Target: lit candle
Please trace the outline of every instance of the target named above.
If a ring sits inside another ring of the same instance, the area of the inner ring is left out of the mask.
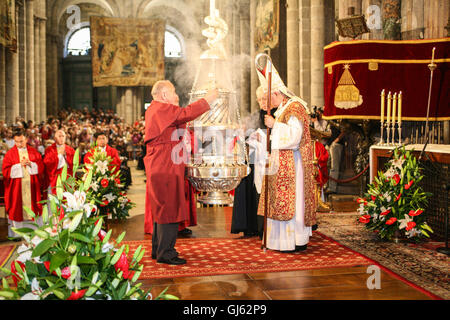
[[[402,92],[400,91],[398,98],[398,121],[399,125],[401,124],[402,108]]]
[[[432,57],[431,64],[435,63],[434,62],[435,50],[437,48],[433,47],[432,52]]]
[[[387,112],[387,116],[386,120],[388,124],[390,121],[391,105],[392,98],[391,93],[390,91],[388,94]]]
[[[384,119],[384,112],[385,96],[385,90],[383,89],[381,93],[381,123],[383,123]]]
[[[396,109],[397,103],[397,93],[394,93],[393,100],[392,117],[392,121],[391,119],[393,127],[395,126]]]

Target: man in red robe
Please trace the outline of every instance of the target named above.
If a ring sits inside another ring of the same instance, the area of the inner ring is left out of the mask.
[[[50,188],[47,192],[54,194],[56,193],[56,185],[58,176],[62,173],[63,168],[67,163],[67,171],[68,175],[72,175],[73,161],[75,150],[69,146],[65,143],[66,139],[66,133],[62,130],[57,130],[54,136],[55,143],[50,146],[46,148],[43,161],[44,161],[46,177],[46,188]]]
[[[34,223],[42,224],[41,217],[42,211],[41,196],[41,192],[44,186],[44,166],[41,154],[26,143],[27,139],[22,131],[16,131],[13,135],[15,146],[10,149],[5,155],[2,166],[5,195],[5,209],[8,216],[9,225],[8,230],[9,237],[19,237],[16,233],[11,230],[11,227],[19,228],[26,227],[34,228],[26,222],[34,219]],[[30,208],[37,217],[35,219],[29,216],[23,208],[23,206]]]
[[[174,134],[175,130],[186,128],[186,123],[196,118],[210,109],[210,105],[217,97],[218,93],[217,89],[211,90],[201,99],[184,108],[179,107],[179,98],[171,81],[158,81],[152,88],[153,101],[146,111],[145,116],[145,140],[147,152],[144,160],[147,178],[146,199],[150,205],[150,210],[154,224],[152,236],[152,258],[157,259],[157,262],[176,265],[186,264],[186,260],[179,258],[175,246],[178,231],[179,223],[188,220],[188,213],[185,192],[185,164],[181,161],[174,161],[174,147],[184,143],[178,133]],[[173,139],[174,135],[178,139]]]
[[[109,165],[109,169],[114,173],[120,170],[121,162],[120,157],[118,152],[115,148],[108,146],[108,139],[107,135],[103,132],[97,132],[93,135],[96,140],[96,148],[104,152],[106,152],[107,156],[111,157],[112,161]],[[95,148],[92,148],[84,157],[84,164],[89,164],[93,161],[90,158],[93,156]]]

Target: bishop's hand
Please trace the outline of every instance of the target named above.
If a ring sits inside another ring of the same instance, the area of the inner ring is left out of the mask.
[[[218,95],[218,89],[215,88],[208,91],[204,97],[205,100],[210,104],[215,100],[217,99]]]
[[[273,128],[273,127],[275,120],[272,116],[268,115],[265,115],[264,117],[264,121],[265,125],[269,128]]]

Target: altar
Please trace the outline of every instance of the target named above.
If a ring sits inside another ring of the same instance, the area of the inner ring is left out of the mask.
[[[427,211],[428,215],[427,221],[434,232],[431,237],[441,239],[445,237],[446,214],[449,209],[449,195],[450,175],[449,171],[450,161],[450,145],[436,144],[428,144],[420,161],[420,165],[423,169],[424,178],[421,182],[425,191],[434,194],[429,200]],[[379,171],[384,170],[384,165],[391,157],[396,146],[390,145],[372,145],[369,152],[370,170],[370,184]],[[411,150],[414,155],[419,158],[424,146],[423,144],[411,144],[405,146],[405,150]]]

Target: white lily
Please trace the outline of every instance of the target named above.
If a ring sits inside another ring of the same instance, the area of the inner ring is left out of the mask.
[[[101,251],[102,249],[102,253],[106,253],[113,249],[114,249],[114,245],[112,245],[112,244],[108,242],[109,243],[107,243],[103,245]]]
[[[92,182],[90,187],[91,187],[93,191],[97,192],[99,188],[99,187],[98,183],[95,181]]]
[[[392,165],[400,170],[402,169],[404,161],[406,160],[402,158],[395,160],[391,160]]]
[[[24,244],[22,244],[22,245],[18,247],[17,251],[19,255],[16,260],[21,262],[24,263],[27,261],[31,260],[32,250],[33,249]]]
[[[22,299],[20,300],[40,300],[40,295],[43,291],[42,288],[40,288],[38,280],[36,278],[33,278],[32,282],[31,280],[31,292],[26,294],[20,298]]]
[[[71,211],[82,210],[86,199],[86,195],[85,192],[81,191],[76,191],[72,194],[68,192],[64,192],[63,195],[67,200],[67,208],[69,212]]]
[[[105,197],[107,201],[108,199],[108,202],[110,202],[114,201],[117,197],[111,193],[107,193],[109,194],[104,195],[104,199]]]
[[[409,238],[413,237],[421,233],[422,233],[422,231],[415,229],[417,228],[412,228],[412,229],[406,232],[405,231],[405,235]]]
[[[400,222],[399,230],[400,229],[406,228],[408,223],[414,220],[413,219],[413,218],[406,214],[404,215],[405,219],[401,219],[397,220]]]
[[[97,166],[97,171],[100,171],[103,176],[108,170],[108,161],[104,160],[105,161],[98,160],[95,164],[96,168]]]

